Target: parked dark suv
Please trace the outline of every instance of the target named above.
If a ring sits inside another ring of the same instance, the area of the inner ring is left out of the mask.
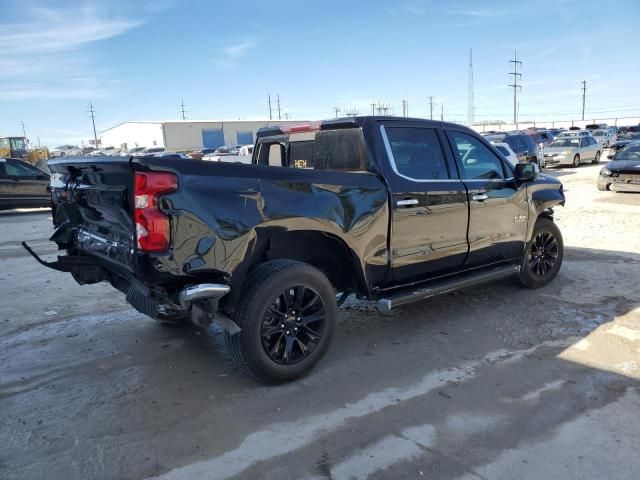
[[[485,138],[489,141],[497,141],[507,143],[517,156],[519,162],[540,164],[539,153],[538,147],[530,135],[523,133],[508,133],[504,134],[497,134],[487,135]]]

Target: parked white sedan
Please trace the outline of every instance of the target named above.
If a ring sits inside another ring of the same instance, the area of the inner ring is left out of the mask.
[[[579,137],[558,138],[549,144],[544,151],[544,160],[545,166],[553,166],[564,165],[577,167],[582,163],[598,163],[600,159],[602,146],[591,135]]]
[[[503,154],[503,155],[514,167],[518,162],[518,158],[516,154],[507,143],[499,142],[492,141],[491,143],[495,146],[498,151]]]

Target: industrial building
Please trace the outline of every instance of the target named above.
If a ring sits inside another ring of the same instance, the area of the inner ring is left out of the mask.
[[[162,147],[172,151],[195,150],[205,148],[216,148],[220,146],[236,144],[243,145],[254,143],[257,129],[268,126],[297,124],[303,121],[235,121],[203,121],[179,120],[177,121],[138,121],[122,123],[102,132],[100,136],[100,143],[103,147],[110,146],[126,150],[135,147]]]

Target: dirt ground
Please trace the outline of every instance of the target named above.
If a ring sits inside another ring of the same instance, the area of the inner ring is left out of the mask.
[[[639,479],[640,464],[640,195],[596,191],[597,165],[551,171],[566,185],[567,206],[557,209],[556,219],[565,237],[566,255],[561,272],[551,285],[533,292],[507,280],[413,304],[384,315],[355,302],[342,309],[336,338],[328,355],[308,377],[285,386],[269,387],[256,384],[233,368],[219,329],[166,328],[130,309],[120,294],[106,285],[78,286],[69,276],[41,267],[20,248],[19,241],[27,239],[38,252],[56,253],[46,240],[51,232],[49,211],[0,213],[0,479],[136,479],[152,477],[167,479],[406,479]]]

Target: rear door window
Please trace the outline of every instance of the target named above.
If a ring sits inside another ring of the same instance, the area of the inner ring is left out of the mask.
[[[520,153],[526,150],[525,146],[521,141],[518,136],[509,136],[505,138],[505,142],[508,143],[512,150],[516,153]]]
[[[392,154],[392,163],[396,172],[400,175],[413,180],[451,179],[451,178],[443,151],[437,133],[436,129],[430,128],[398,127],[386,127],[385,129]]]

